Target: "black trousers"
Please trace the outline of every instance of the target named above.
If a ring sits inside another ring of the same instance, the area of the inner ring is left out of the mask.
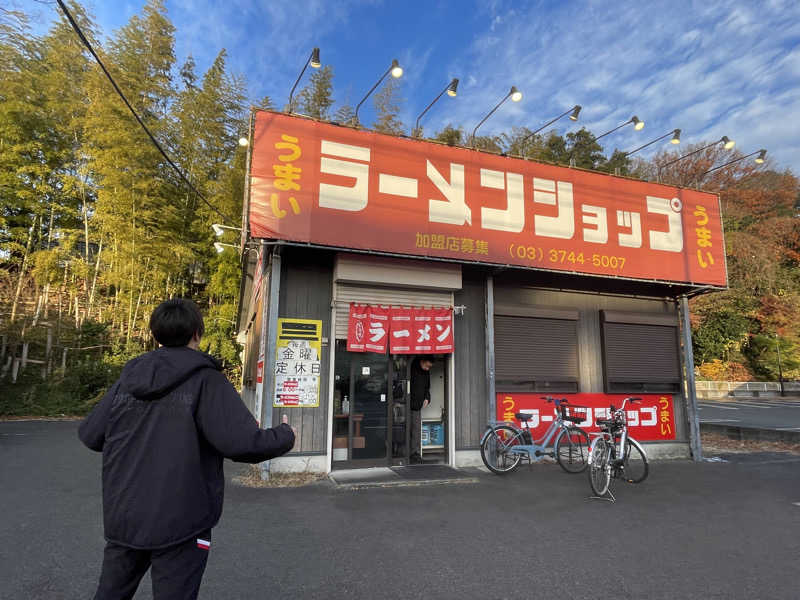
[[[150,567],[154,600],[193,600],[197,598],[209,552],[198,540],[211,541],[211,531],[208,530],[182,543],[167,548],[152,550],[134,549],[108,541],[105,549],[99,585],[93,600],[130,600],[134,595],[143,576]]]

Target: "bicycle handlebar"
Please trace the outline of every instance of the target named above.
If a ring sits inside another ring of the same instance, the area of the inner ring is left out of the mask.
[[[558,406],[562,404],[568,404],[568,400],[565,398],[560,399],[549,396],[543,396],[539,398],[547,401],[546,402],[550,403],[554,403]]]
[[[623,401],[622,406],[617,409],[612,403],[610,406],[610,411],[612,419],[618,416],[624,418],[624,413],[626,405],[629,401],[632,404],[637,404],[641,403],[641,398],[637,397],[626,397]],[[624,420],[627,421],[627,419]]]
[[[632,404],[637,404],[641,403],[641,398],[635,397],[627,397],[623,400],[623,404],[619,410],[624,410],[625,406],[629,402]]]

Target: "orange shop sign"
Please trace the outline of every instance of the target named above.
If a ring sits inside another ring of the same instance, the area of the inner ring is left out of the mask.
[[[725,286],[727,282],[722,226],[717,195],[604,175],[332,125],[266,111],[256,112],[251,163],[250,232],[256,238],[279,239],[348,248],[611,276]]]

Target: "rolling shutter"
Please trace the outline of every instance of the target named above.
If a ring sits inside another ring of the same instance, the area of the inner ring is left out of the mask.
[[[439,290],[426,290],[369,286],[362,286],[353,284],[337,283],[334,300],[336,313],[335,324],[335,339],[346,339],[349,316],[350,303],[390,306],[453,307],[453,297],[452,292]]]
[[[575,320],[502,315],[495,315],[495,376],[498,391],[557,391],[566,392],[577,391],[578,373],[577,324]]]
[[[676,325],[612,322],[603,318],[603,350],[607,393],[662,392],[678,391],[680,384],[680,369]]]

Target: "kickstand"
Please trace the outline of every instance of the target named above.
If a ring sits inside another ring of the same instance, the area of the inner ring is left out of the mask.
[[[592,499],[608,501],[612,503],[616,503],[616,499],[610,488],[604,496],[598,496],[596,495],[588,497],[587,499]]]

